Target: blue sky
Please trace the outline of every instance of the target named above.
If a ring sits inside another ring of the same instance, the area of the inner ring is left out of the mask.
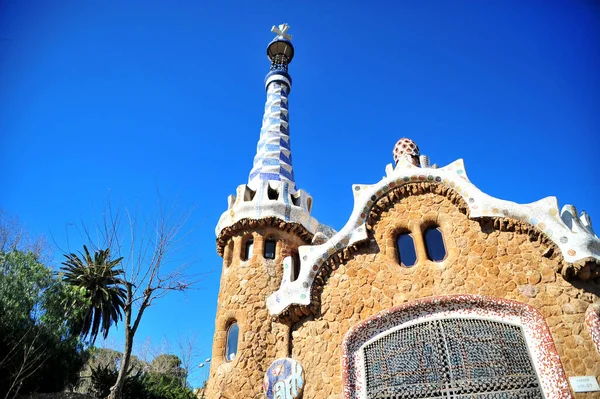
[[[80,249],[82,241],[73,225],[90,223],[108,195],[114,203],[149,213],[156,202],[156,186],[167,200],[177,197],[180,207],[197,206],[189,227],[195,226],[191,244],[181,255],[196,261],[195,271],[217,270],[186,295],[172,294],[150,308],[138,333],[138,343],[149,337],[155,342],[195,333],[203,358],[210,356],[219,281],[220,258],[216,255],[214,227],[236,186],[247,181],[259,134],[265,98],[263,80],[269,66],[265,53],[272,25],[289,22],[297,55],[289,67],[294,83],[290,97],[290,132],[297,186],[314,196],[313,214],[319,221],[341,230],[352,208],[351,184],[373,184],[384,175],[385,164],[392,162],[392,148],[399,137],[411,137],[438,166],[464,157],[470,179],[485,193],[525,204],[554,194],[562,205],[570,202],[600,222],[600,172],[596,161],[600,143],[600,5],[592,1],[267,1],[40,1],[0,2],[0,207],[20,218],[34,234],[44,234],[54,240],[56,263],[60,263],[60,248]],[[119,341],[123,330],[116,330],[110,339]]]

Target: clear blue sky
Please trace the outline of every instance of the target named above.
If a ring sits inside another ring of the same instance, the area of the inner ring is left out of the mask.
[[[147,337],[158,343],[164,336],[174,341],[178,334],[195,334],[205,358],[210,356],[221,260],[215,253],[214,225],[226,207],[226,197],[247,180],[258,139],[265,97],[263,81],[269,65],[265,52],[274,24],[289,22],[297,54],[289,69],[295,83],[290,96],[291,138],[297,185],[313,195],[315,217],[340,230],[352,209],[351,183],[373,184],[382,177],[396,140],[410,136],[435,164],[444,165],[464,157],[470,179],[487,194],[519,202],[530,202],[552,195],[589,212],[600,228],[600,175],[597,161],[600,143],[600,4],[592,1],[288,1],[38,1],[0,2],[0,207],[20,218],[34,234],[42,233],[53,238],[57,246],[77,251],[82,243],[72,224],[89,223],[109,193],[114,203],[149,210],[154,205],[156,184],[167,199],[179,194],[180,206],[198,205],[190,225],[200,224],[193,237],[195,245],[183,254],[199,261],[194,267],[200,272],[217,267],[217,271],[184,297],[174,293],[149,309],[138,335],[139,343]],[[111,337],[120,341],[122,329]],[[61,253],[55,248],[57,264]]]

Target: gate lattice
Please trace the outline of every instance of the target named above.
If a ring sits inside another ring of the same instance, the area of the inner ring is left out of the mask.
[[[448,399],[544,399],[529,353],[521,327],[491,320],[454,318],[429,321],[396,330],[365,346],[364,351],[367,397],[375,399]]]

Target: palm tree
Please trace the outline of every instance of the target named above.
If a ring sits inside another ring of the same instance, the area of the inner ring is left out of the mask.
[[[64,272],[64,281],[73,286],[85,290],[85,295],[89,300],[89,307],[85,312],[83,317],[76,329],[84,339],[88,337],[93,345],[99,333],[106,339],[111,325],[122,319],[121,312],[125,305],[126,292],[124,288],[125,282],[118,276],[123,273],[123,269],[115,269],[123,258],[110,260],[110,248],[95,251],[93,258],[85,245],[83,245],[84,252],[79,255],[72,253],[63,255],[68,259],[61,264],[66,266],[60,269]]]

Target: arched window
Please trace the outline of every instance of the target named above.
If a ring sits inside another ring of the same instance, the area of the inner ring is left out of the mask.
[[[266,241],[265,239],[264,250],[264,258],[267,259],[275,259],[276,249],[276,240],[272,239],[267,239]]]
[[[404,266],[409,267],[413,266],[416,262],[417,257],[413,237],[408,233],[401,233],[397,235],[396,240],[398,256],[400,264]]]
[[[252,237],[245,242],[243,253],[242,260],[248,260],[252,258],[253,252],[253,245],[254,243]]]
[[[226,361],[231,361],[235,358],[237,351],[238,346],[239,330],[238,324],[234,321],[229,327],[227,331],[227,338],[225,350],[225,357]]]
[[[274,189],[269,186],[268,185],[268,190],[267,192],[269,200],[277,200],[278,198],[278,192]]]
[[[429,226],[424,232],[423,236],[424,236],[426,252],[429,260],[431,260],[435,262],[439,262],[445,259],[446,255],[446,251],[443,237],[441,229],[437,226]]]

